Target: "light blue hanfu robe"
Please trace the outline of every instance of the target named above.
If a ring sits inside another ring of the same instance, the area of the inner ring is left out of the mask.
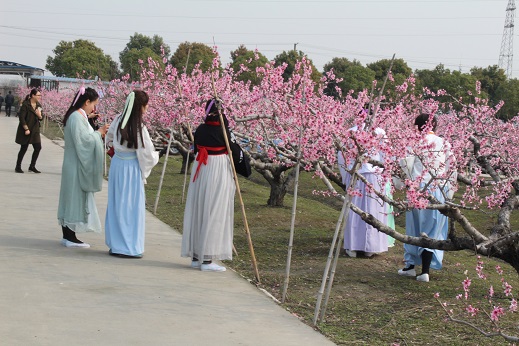
[[[439,240],[446,240],[448,235],[448,217],[442,214],[438,210],[422,209],[414,209],[406,213],[406,235],[420,237],[424,232],[429,238]],[[449,159],[451,155],[450,144],[440,137],[431,132],[426,135],[425,139],[432,147],[430,150],[435,153],[434,158],[430,159],[429,165],[429,169],[434,171],[437,177],[449,168]],[[422,264],[421,254],[425,250],[432,252],[433,256],[430,268],[438,270],[442,268],[443,250],[433,249],[426,249],[414,245],[404,244],[404,259],[406,266]],[[424,173],[424,167],[420,159],[413,157],[408,157],[402,164],[407,175],[413,180],[420,176]],[[438,186],[432,190],[428,190],[428,193],[433,196],[441,203],[445,203],[445,195],[451,197],[450,184],[446,184],[444,188],[444,194]],[[426,172],[423,176],[424,181],[420,187],[424,187],[427,182],[432,179],[430,172]]]
[[[448,217],[442,214],[438,210],[424,209],[413,209],[410,211],[406,212],[406,235],[416,237],[420,237],[421,233],[425,233],[429,238],[439,240],[446,240],[448,233]],[[408,244],[404,244],[404,259],[407,268],[410,265],[422,265],[421,253],[425,250],[432,252],[433,256],[430,268],[438,270],[442,268],[442,263],[444,252],[443,250],[425,248]],[[439,189],[435,189],[431,194],[441,203],[445,201],[444,196]]]
[[[86,232],[94,232],[101,233],[102,229],[93,193],[102,190],[103,174],[104,146],[100,133],[92,129],[88,122],[86,115],[80,110],[74,112],[70,115],[64,128],[64,136],[65,144],[58,211],[57,215],[59,224],[79,233]]]
[[[138,148],[127,148],[127,142],[121,144],[117,130],[121,117],[119,116],[112,123],[106,136],[106,140],[109,145],[113,145],[115,153],[111,161],[108,182],[108,202],[105,221],[105,242],[112,253],[130,256],[140,256],[144,253],[145,233],[145,194],[144,185],[153,167],[158,163],[159,155],[156,151],[145,126],[142,127],[142,138],[144,145],[143,147],[140,136],[138,136]]]

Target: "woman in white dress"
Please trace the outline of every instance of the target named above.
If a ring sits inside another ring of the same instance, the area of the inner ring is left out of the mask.
[[[194,148],[196,156],[196,160],[192,168],[184,217],[181,256],[192,258],[191,268],[199,268],[203,271],[226,271],[225,267],[212,262],[212,260],[232,260],[232,248],[234,217],[234,205],[235,185],[218,112],[219,105],[217,100],[212,99],[206,103],[206,121],[197,128],[194,138]],[[225,126],[227,129],[227,123],[224,117]],[[230,139],[228,129],[227,134]]]
[[[114,120],[109,129],[106,139],[108,144],[113,146],[115,152],[110,165],[108,189],[108,203],[105,221],[106,244],[109,248],[109,254],[117,257],[141,258],[144,252],[145,230],[145,198],[144,185],[152,169],[158,162],[159,156],[155,149],[148,132],[143,123],[143,114],[147,111],[149,98],[145,91],[135,90],[127,98],[124,112]]]

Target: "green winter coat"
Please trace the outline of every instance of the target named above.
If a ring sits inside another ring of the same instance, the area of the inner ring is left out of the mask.
[[[15,141],[17,144],[24,145],[30,144],[41,143],[40,130],[40,120],[39,120],[35,110],[32,106],[30,100],[26,100],[22,104],[19,115],[19,124],[17,130]],[[24,126],[27,126],[30,131],[30,135],[25,135]],[[37,103],[37,108],[42,106],[40,103]]]

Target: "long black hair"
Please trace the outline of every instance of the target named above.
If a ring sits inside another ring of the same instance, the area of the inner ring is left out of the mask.
[[[66,123],[70,115],[75,111],[81,108],[86,102],[88,100],[92,102],[97,100],[99,97],[98,93],[93,89],[89,87],[88,87],[84,90],[84,94],[80,94],[81,90],[76,93],[70,107],[69,108],[66,113],[63,120],[63,126],[66,126]]]
[[[124,129],[121,130],[122,118],[118,125],[117,132],[120,133],[120,144],[122,145],[125,140],[128,148],[138,148],[138,135],[141,141],[142,147],[144,147],[142,132],[142,126],[143,108],[147,105],[149,101],[149,97],[146,92],[139,90],[134,90],[135,97],[133,107],[131,112],[127,123]]]

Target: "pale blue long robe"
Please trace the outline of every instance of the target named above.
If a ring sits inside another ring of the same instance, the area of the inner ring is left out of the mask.
[[[426,234],[428,238],[439,240],[446,240],[448,233],[448,218],[437,210],[425,209],[413,209],[410,211],[406,212],[406,235],[420,237],[422,233]],[[449,168],[448,158],[452,155],[450,144],[440,137],[432,133],[428,133],[424,139],[433,146],[431,149],[435,154],[432,160],[430,168],[437,177]],[[425,248],[408,244],[404,244],[404,259],[406,266],[422,264],[421,254],[425,250],[432,252],[433,256],[430,268],[438,270],[442,268],[443,250]],[[412,157],[408,157],[402,165],[407,174],[413,181],[424,173],[424,166],[420,159]],[[428,193],[433,196],[442,204],[445,200],[444,195],[450,195],[449,184],[446,184],[443,192],[438,188],[428,190]],[[422,188],[432,178],[431,173],[427,172],[423,175],[424,181],[421,185]]]
[[[65,147],[63,161],[59,203],[57,216],[59,224],[67,227],[76,232],[102,232],[101,224],[94,198],[94,193],[102,190],[103,173],[104,145],[100,133],[92,129],[85,115],[79,111],[75,111],[70,115],[64,128]]]
[[[156,151],[147,130],[143,124],[142,133],[143,146],[138,135],[138,148],[127,148],[127,142],[121,143],[116,129],[122,117],[118,116],[112,123],[106,137],[107,143],[112,143],[116,153],[112,158],[110,167],[108,189],[108,202],[105,221],[105,243],[113,253],[131,256],[136,256],[144,254],[145,234],[145,195],[144,184],[152,169],[158,163],[159,155]]]

